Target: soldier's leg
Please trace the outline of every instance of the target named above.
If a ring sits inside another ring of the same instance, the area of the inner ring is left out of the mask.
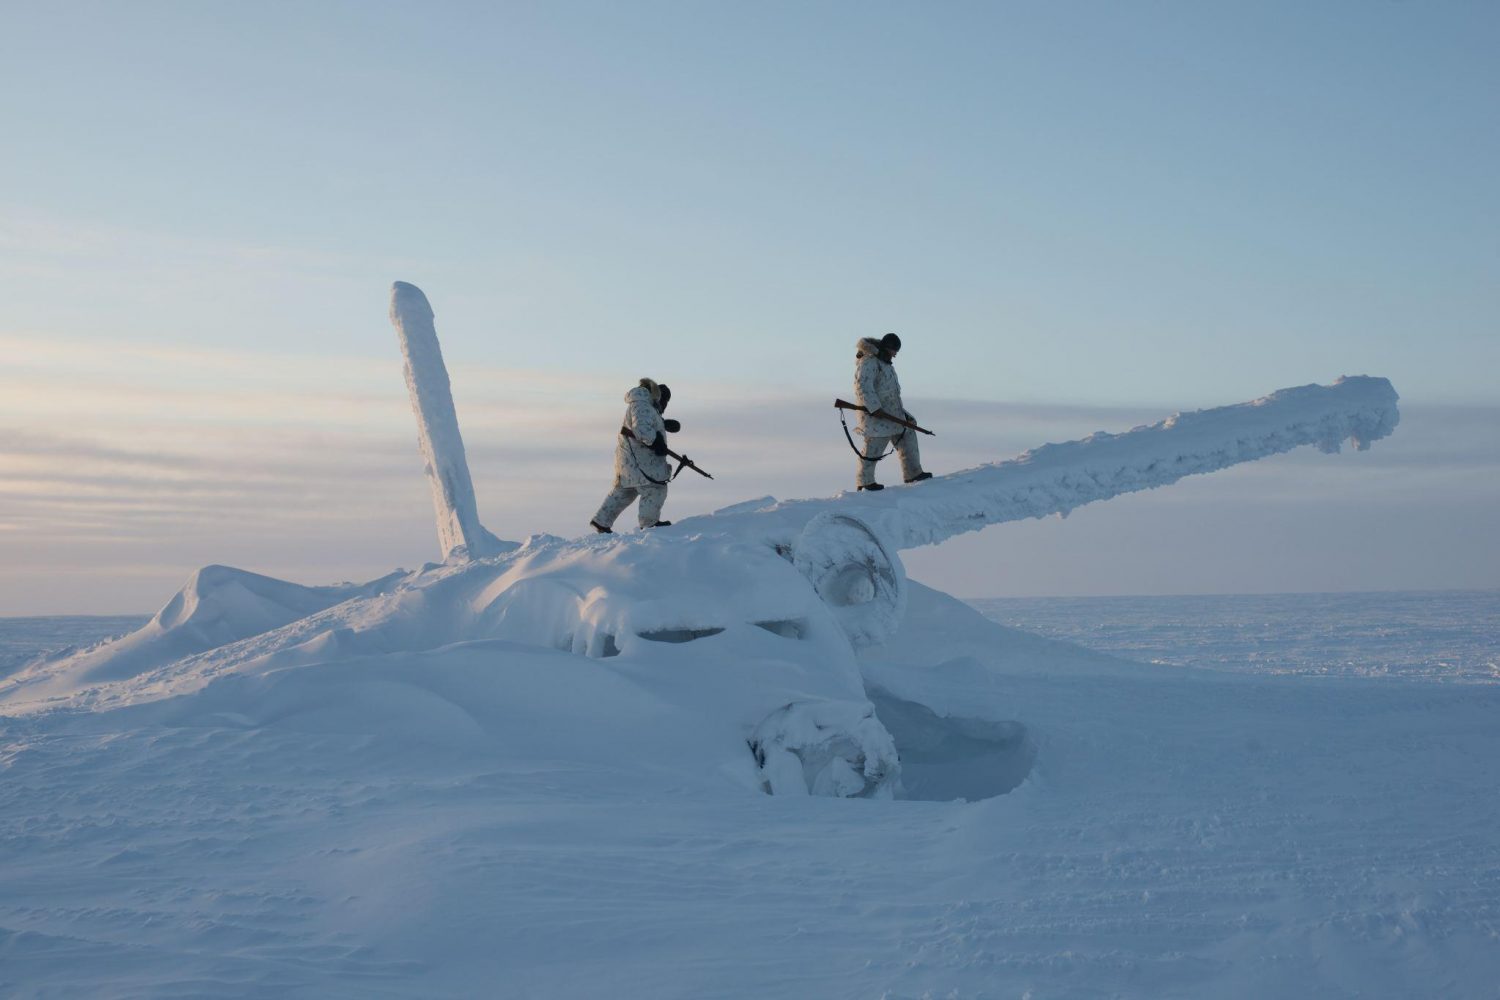
[[[617,483],[612,491],[605,499],[592,519],[592,523],[601,527],[610,528],[623,511],[636,499],[637,493],[636,488],[623,486]]]
[[[875,482],[876,476],[876,462],[862,458],[858,461],[860,466],[857,478],[858,486],[867,486]],[[865,446],[864,455],[878,458],[886,452],[890,437],[872,437],[865,439]]]
[[[664,485],[645,485],[638,488],[641,499],[638,511],[638,522],[640,527],[647,528],[655,526],[658,522],[667,496],[668,488]]]
[[[908,431],[896,440],[896,447],[901,465],[903,478],[907,482],[911,482],[923,473],[917,432]]]

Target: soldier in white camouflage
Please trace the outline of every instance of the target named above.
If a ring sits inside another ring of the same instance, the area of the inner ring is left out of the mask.
[[[627,409],[617,440],[615,456],[614,486],[589,524],[599,533],[613,533],[613,523],[639,497],[638,522],[641,529],[667,526],[671,523],[660,519],[671,478],[671,469],[666,457],[668,449],[665,434],[680,431],[680,422],[662,416],[671,396],[669,386],[644,378],[625,394]]]
[[[886,453],[887,446],[893,444],[900,461],[904,482],[913,483],[932,478],[931,474],[922,470],[917,435],[907,427],[889,418],[894,417],[915,423],[914,417],[903,407],[900,384],[892,362],[901,348],[901,340],[895,333],[888,333],[880,339],[861,338],[857,344],[854,386],[856,402],[867,411],[860,415],[858,427],[865,440],[865,449],[861,455],[857,477],[857,489],[875,491],[885,488],[875,478],[876,464]]]

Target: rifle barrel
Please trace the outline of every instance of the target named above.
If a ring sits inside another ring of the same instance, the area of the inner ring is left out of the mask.
[[[703,470],[690,460],[667,448],[666,455],[680,463],[679,472],[681,467],[689,468],[703,476],[710,479],[715,478]],[[639,437],[626,426],[622,426],[620,433],[627,438],[639,441]]]
[[[706,478],[713,479],[712,475],[703,470],[690,460],[668,449],[668,456],[679,462],[679,468],[685,467],[691,469]]]
[[[880,419],[887,419],[921,433],[934,437],[936,433],[919,426],[914,422],[887,414]],[[877,415],[865,407],[836,398],[834,405],[836,409],[851,409],[874,416]]]

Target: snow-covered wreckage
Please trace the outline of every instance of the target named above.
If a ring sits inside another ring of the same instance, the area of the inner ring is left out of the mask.
[[[765,496],[647,533],[567,539],[543,535],[504,541],[482,526],[430,306],[419,288],[397,282],[390,304],[435,507],[442,561],[361,584],[310,588],[219,565],[203,568],[144,628],[111,643],[31,666],[0,685],[0,710],[7,714],[162,703],[205,705],[253,721],[311,696],[305,679],[321,670],[390,672],[399,653],[406,670],[453,649],[467,659],[498,662],[519,644],[587,658],[600,689],[623,678],[651,692],[663,727],[713,731],[724,760],[708,762],[728,779],[768,793],[861,797],[990,795],[1024,781],[1034,749],[1023,720],[944,715],[926,704],[919,679],[893,685],[876,676],[879,650],[894,640],[918,644],[944,613],[943,596],[908,582],[899,553],[996,524],[1044,516],[1309,445],[1334,453],[1348,440],[1361,450],[1395,430],[1398,397],[1388,380],[1364,376],[1282,390],[1249,403],[1174,415],[1157,424],[1045,447],[909,487],[784,503]],[[933,763],[966,755],[973,765],[964,780],[946,782]],[[913,780],[903,782],[903,756],[912,762]]]

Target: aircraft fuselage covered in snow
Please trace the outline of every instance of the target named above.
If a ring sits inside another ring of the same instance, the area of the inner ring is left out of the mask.
[[[390,302],[433,499],[443,562],[412,573],[396,573],[359,587],[304,587],[225,567],[201,569],[148,625],[112,643],[33,666],[0,686],[0,709],[11,713],[135,703],[198,691],[221,677],[264,675],[286,666],[350,660],[499,640],[549,647],[598,659],[600,669],[646,671],[661,664],[717,670],[712,697],[693,710],[736,733],[748,748],[739,775],[768,792],[885,797],[900,793],[900,752],[866,692],[857,652],[887,642],[904,619],[909,589],[899,552],[1009,521],[1069,512],[1079,506],[1309,445],[1334,453],[1348,440],[1361,450],[1393,431],[1398,421],[1397,395],[1388,380],[1364,376],[1282,390],[1249,403],[1175,415],[1157,424],[1043,447],[1014,458],[942,476],[917,485],[810,500],[756,499],[646,533],[566,539],[534,535],[522,543],[502,541],[482,526],[429,304],[419,288],[397,282]]]

